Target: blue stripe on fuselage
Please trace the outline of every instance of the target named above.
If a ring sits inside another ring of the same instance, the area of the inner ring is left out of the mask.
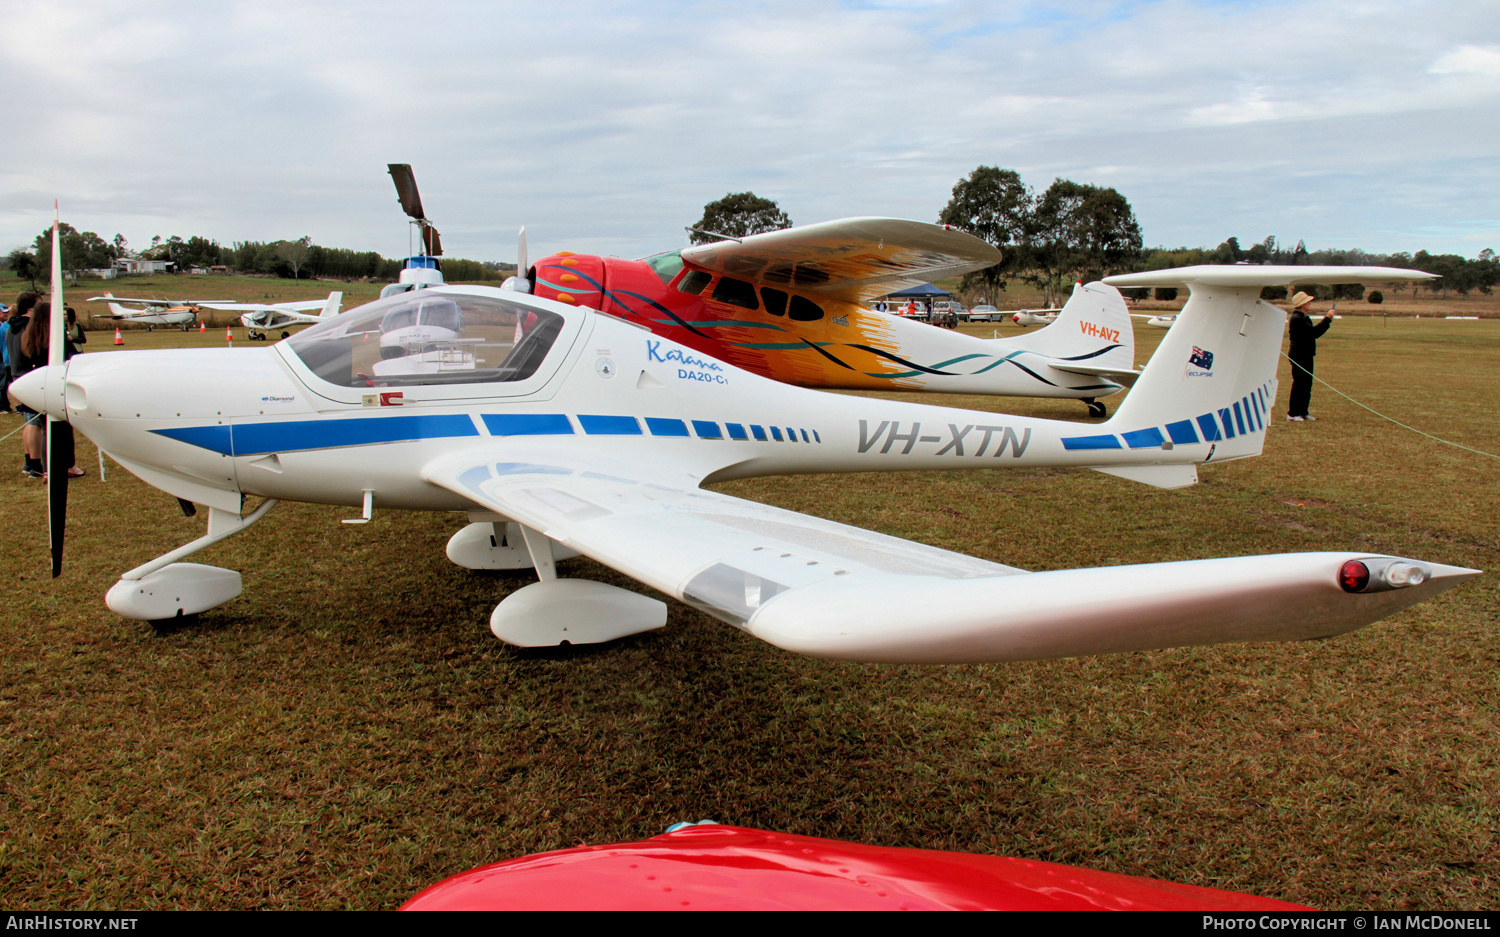
[[[157,434],[228,455],[236,456],[414,441],[423,439],[479,436],[472,419],[468,414],[431,414],[360,418],[350,418],[176,428],[153,430]]]

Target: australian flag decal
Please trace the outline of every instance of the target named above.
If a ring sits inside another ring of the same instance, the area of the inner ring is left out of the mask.
[[[1212,352],[1193,346],[1189,360],[1190,364],[1207,370],[1211,370],[1214,356]]]

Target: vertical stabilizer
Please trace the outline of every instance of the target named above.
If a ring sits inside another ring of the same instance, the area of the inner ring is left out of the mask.
[[[331,292],[319,316],[320,319],[328,319],[338,315],[340,312],[341,303],[343,294],[339,291]]]
[[[1186,287],[1191,291],[1187,303],[1114,417],[1103,425],[1131,446],[1203,443],[1213,443],[1213,454],[1206,461],[1216,462],[1260,454],[1276,394],[1279,351],[1288,313],[1258,298],[1262,287],[1300,283],[1332,284],[1430,279],[1433,275],[1418,271],[1379,267],[1236,265],[1204,265],[1110,277],[1105,281],[1115,287]]]
[[[1076,284],[1071,296],[1052,323],[1033,333],[1003,339],[1007,346],[1058,359],[1059,366],[1068,363],[1095,368],[1105,368],[1128,372],[1134,368],[1134,343],[1131,318],[1118,289],[1100,282]]]
[[[1276,372],[1286,312],[1259,299],[1260,287],[1211,287],[1192,283],[1190,298],[1131,391],[1107,425],[1139,432],[1152,427],[1173,444],[1214,442],[1214,462],[1260,454],[1277,387]]]

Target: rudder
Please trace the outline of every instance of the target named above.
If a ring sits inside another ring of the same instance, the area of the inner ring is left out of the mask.
[[[1059,366],[1066,363],[1131,371],[1134,366],[1134,343],[1131,317],[1118,290],[1101,282],[1075,285],[1073,292],[1054,322],[1033,333],[1005,339],[1008,346],[1059,359]]]

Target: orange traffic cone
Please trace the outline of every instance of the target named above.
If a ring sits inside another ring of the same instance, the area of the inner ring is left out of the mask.
[[[206,332],[206,323],[200,320],[200,333]]]
[[[233,338],[232,327],[226,327],[226,341],[232,344]]]
[[[119,328],[116,328],[113,345],[124,345],[123,337]]]

